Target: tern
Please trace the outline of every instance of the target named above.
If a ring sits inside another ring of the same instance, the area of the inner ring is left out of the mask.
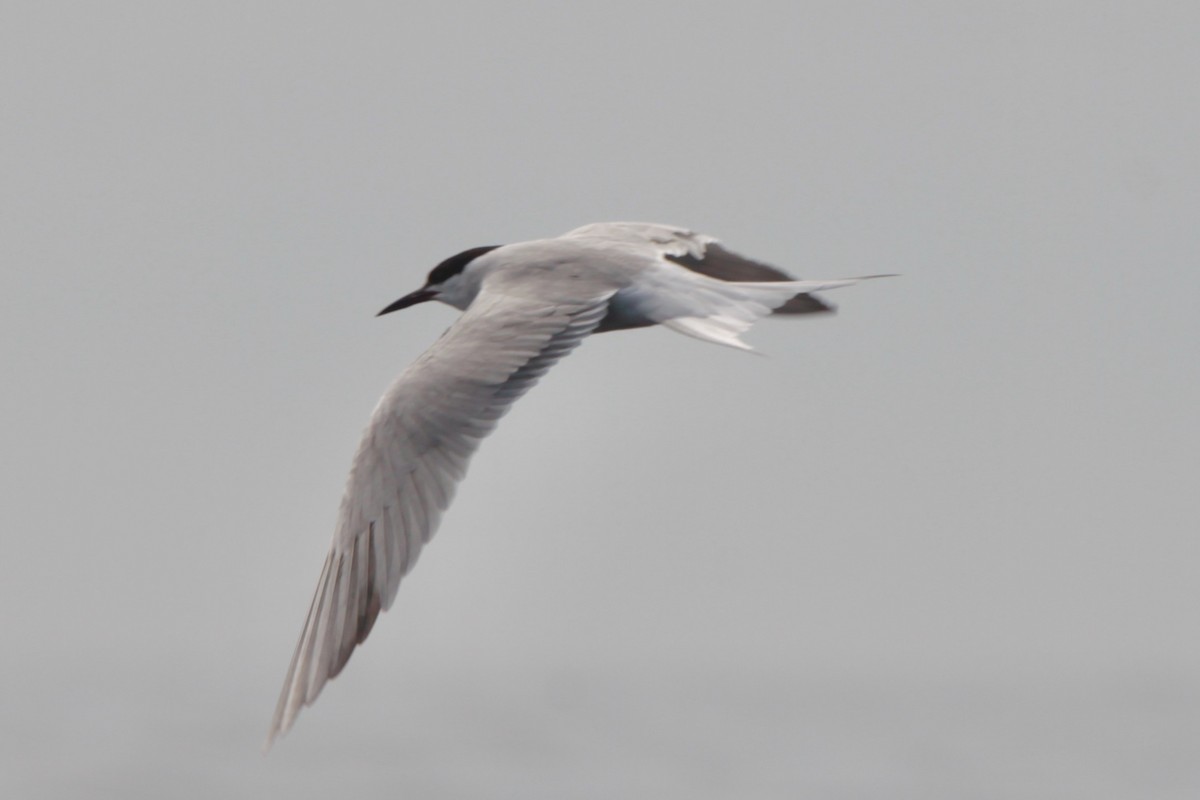
[[[548,239],[468,249],[436,265],[423,286],[382,309],[380,315],[436,299],[463,312],[450,328],[390,386],[373,412],[352,463],[333,537],[268,733],[266,746],[291,727],[301,708],[314,702],[326,683],[340,673],[356,647],[365,641],[379,613],[391,606],[400,583],[434,533],[480,441],[493,430],[499,419],[546,371],[592,333],[660,325],[705,341],[750,350],[740,337],[757,319],[772,314],[806,314],[832,311],[831,306],[811,293],[850,285],[864,279],[796,280],[783,271],[732,253],[712,237],[678,227],[646,223],[596,223]]]

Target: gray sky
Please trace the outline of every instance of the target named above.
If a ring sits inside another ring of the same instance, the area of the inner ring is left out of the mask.
[[[345,790],[427,797],[939,797],[1195,797],[1200,707],[1197,568],[1200,563],[1200,371],[1197,366],[1200,216],[1200,12],[1186,3],[608,3],[596,4],[10,3],[0,33],[4,149],[0,150],[0,354],[7,378],[0,400],[5,555],[0,770],[18,796],[323,796]],[[750,336],[764,360],[652,329],[591,339],[522,400],[482,449],[437,537],[364,648],[267,760],[257,752],[329,539],[348,462],[369,412],[387,384],[453,320],[453,310],[426,306],[377,321],[374,311],[418,285],[433,264],[465,247],[553,235],[587,222],[617,219],[682,223],[808,278],[898,271],[904,277],[838,291],[838,317],[761,323]]]

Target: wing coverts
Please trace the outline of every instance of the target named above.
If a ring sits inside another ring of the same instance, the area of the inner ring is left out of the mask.
[[[600,323],[614,288],[596,286],[587,300],[562,300],[548,307],[545,298],[486,290],[445,334],[392,384],[375,409],[356,454],[340,508],[333,545],[327,557],[271,725],[267,744],[291,726],[299,710],[316,699],[326,682],[340,673],[356,646],[364,641],[379,613],[391,606],[400,582],[435,531],[473,452],[514,402]]]

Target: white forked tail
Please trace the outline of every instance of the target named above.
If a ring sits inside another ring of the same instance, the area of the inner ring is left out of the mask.
[[[703,278],[692,285],[694,314],[676,316],[659,320],[662,325],[683,334],[713,343],[753,352],[753,348],[739,337],[758,320],[798,295],[850,286],[868,279],[891,276],[886,274],[844,279],[783,281],[775,282],[725,282]]]

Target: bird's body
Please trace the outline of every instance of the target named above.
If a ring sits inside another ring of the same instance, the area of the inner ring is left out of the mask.
[[[400,582],[434,532],[480,440],[491,432],[500,416],[552,366],[591,333],[660,324],[707,341],[749,350],[739,337],[757,319],[772,313],[799,314],[832,310],[809,292],[846,286],[859,280],[797,281],[777,269],[734,255],[710,237],[675,227],[642,223],[591,224],[556,238],[464,251],[434,268],[425,286],[385,308],[382,314],[435,298],[463,311],[458,320],[391,385],[375,409],[353,461],[331,546],[268,733],[268,742],[291,726],[300,708],[314,701],[325,683],[339,673],[355,647],[364,641],[380,611],[390,607]]]

